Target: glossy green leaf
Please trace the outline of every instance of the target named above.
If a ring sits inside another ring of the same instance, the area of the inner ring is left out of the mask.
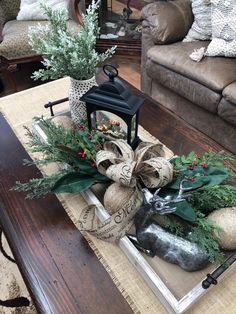
[[[94,183],[98,182],[99,181],[95,178],[85,174],[83,174],[76,172],[72,172],[67,174],[61,178],[57,181],[52,189],[52,192],[57,193],[78,193],[83,191],[91,187]]]
[[[175,204],[176,210],[174,213],[176,215],[180,217],[185,220],[192,222],[196,221],[196,219],[197,217],[195,212],[191,205],[185,200],[181,201],[183,202],[177,203]]]
[[[170,203],[169,205],[171,208],[176,207],[176,211],[172,214],[174,214],[180,217],[185,220],[192,222],[194,222],[196,219],[196,214],[192,206],[185,200],[182,201],[178,203]],[[178,193],[176,190],[172,189],[173,190],[164,188],[160,191],[159,195],[164,198],[168,196],[168,198],[174,199],[177,197]]]
[[[180,185],[181,180],[185,177],[187,177],[185,178],[191,177],[195,179],[193,181],[189,180],[188,182],[184,182],[184,184],[183,184],[185,188],[192,187],[190,188],[196,189],[201,187],[205,185],[217,185],[222,183],[228,177],[228,173],[225,171],[221,169],[214,167],[209,167],[205,169],[201,167],[196,167],[192,170],[188,170],[181,172],[181,174],[174,180],[168,185],[168,188],[178,190]]]

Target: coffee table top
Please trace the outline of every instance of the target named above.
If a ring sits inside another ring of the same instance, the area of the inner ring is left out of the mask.
[[[132,313],[131,309],[107,273],[86,241],[75,227],[65,212],[62,206],[55,196],[49,196],[45,199],[35,200],[26,200],[24,194],[10,191],[16,180],[27,181],[31,178],[41,175],[36,167],[22,167],[22,160],[28,155],[4,118],[0,114],[0,146],[5,148],[0,150],[0,222],[11,247],[24,279],[34,300],[36,307],[40,313]],[[147,97],[141,112],[141,125],[153,135],[158,138],[177,154],[182,154],[194,150],[199,153],[210,150],[221,150],[220,146],[199,132],[195,130]]]

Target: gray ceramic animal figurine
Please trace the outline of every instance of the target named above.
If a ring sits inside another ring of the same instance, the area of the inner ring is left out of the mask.
[[[161,215],[173,212],[177,209],[168,205],[179,202],[190,195],[183,195],[183,191],[187,190],[183,188],[183,180],[180,186],[180,190],[178,196],[174,199],[164,199],[158,196],[156,192],[154,195],[146,189],[143,190],[144,194],[144,203],[138,212],[135,217],[136,236],[129,235],[129,238],[138,249],[151,256],[155,256],[156,255],[164,259],[165,261],[179,265],[183,269],[190,272],[199,270],[205,267],[209,262],[208,254],[197,245],[179,236],[177,236],[169,232],[157,224],[152,218],[155,213],[163,214]]]

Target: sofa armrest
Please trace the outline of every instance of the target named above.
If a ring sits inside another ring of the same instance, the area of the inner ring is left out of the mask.
[[[141,14],[143,33],[148,34],[152,39],[154,44],[166,44],[176,42],[182,40],[185,36],[190,28],[193,22],[193,16],[191,8],[191,4],[190,0],[185,0],[163,1],[159,0],[143,7]]]

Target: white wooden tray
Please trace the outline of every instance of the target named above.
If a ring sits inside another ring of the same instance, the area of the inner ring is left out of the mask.
[[[184,313],[189,308],[202,296],[215,286],[211,286],[207,289],[202,288],[202,281],[206,279],[208,273],[213,273],[217,267],[212,265],[199,272],[188,273],[179,268],[178,266],[165,262],[157,257],[152,258],[148,257],[144,254],[139,252],[128,238],[129,237],[125,236],[119,240],[119,245],[121,249],[125,254],[131,263],[146,282],[153,292],[164,306],[168,313]],[[106,210],[91,189],[86,190],[82,195],[88,204],[96,205],[96,213],[99,219],[103,221],[110,217]],[[33,129],[43,141],[47,141],[46,135],[38,122],[33,122]],[[219,278],[220,280],[234,267],[236,263],[233,263]],[[60,115],[68,114],[68,112],[62,112]],[[180,289],[180,284],[183,287]]]

